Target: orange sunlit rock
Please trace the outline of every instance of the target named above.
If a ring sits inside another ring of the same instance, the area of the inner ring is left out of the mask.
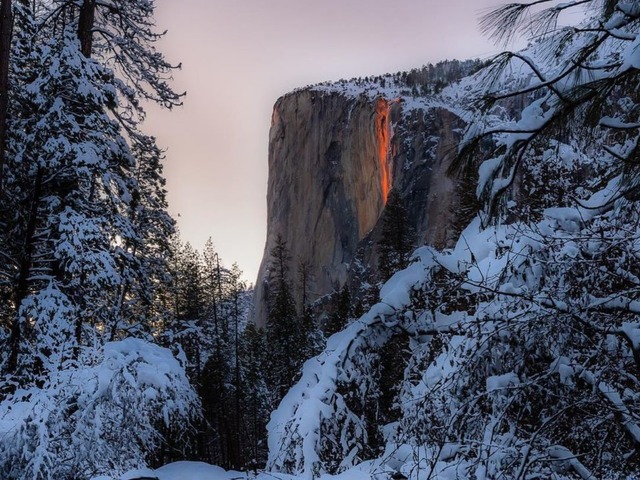
[[[390,147],[390,139],[391,135],[389,117],[391,106],[389,102],[385,99],[379,98],[376,104],[376,117],[375,130],[378,143],[378,155],[380,164],[381,180],[381,191],[383,203],[386,204],[389,192],[391,188],[391,174],[388,159]]]

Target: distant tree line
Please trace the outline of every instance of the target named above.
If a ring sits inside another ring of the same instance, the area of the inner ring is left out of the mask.
[[[361,86],[371,84],[378,85],[383,88],[392,87],[400,88],[404,94],[416,97],[437,94],[445,87],[477,72],[488,65],[488,62],[477,59],[470,60],[446,60],[438,62],[434,65],[430,63],[419,68],[412,69],[408,71],[389,74],[353,78],[348,80],[342,79],[336,83],[341,84],[353,84]],[[322,85],[332,85],[331,81]]]

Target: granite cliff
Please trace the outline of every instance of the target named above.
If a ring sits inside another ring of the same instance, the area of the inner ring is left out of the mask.
[[[307,262],[311,276],[311,301],[325,296],[352,279],[354,260],[375,270],[377,261],[375,245],[380,228],[379,222],[391,188],[399,193],[408,211],[410,222],[417,235],[417,242],[446,247],[452,240],[461,215],[459,182],[449,177],[446,172],[464,124],[454,106],[455,100],[432,94],[433,78],[407,80],[407,73],[379,78],[319,85],[298,90],[281,97],[274,106],[269,141],[268,223],[265,251],[255,289],[254,302],[256,321],[260,326],[265,323],[268,291],[268,270],[270,253],[278,236],[286,241],[292,257],[292,277],[299,262]],[[457,69],[453,74],[458,76],[476,66],[477,62],[448,62]]]

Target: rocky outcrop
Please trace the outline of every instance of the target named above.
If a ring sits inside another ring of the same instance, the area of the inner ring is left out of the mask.
[[[255,316],[258,325],[265,325],[269,255],[278,237],[286,241],[292,256],[292,281],[300,261],[308,264],[311,276],[311,301],[341,287],[348,278],[350,266],[358,251],[361,260],[375,266],[375,240],[377,227],[391,188],[396,189],[404,200],[419,241],[443,247],[453,240],[459,200],[455,182],[446,173],[462,123],[451,110],[428,98],[419,100],[393,88],[363,88],[358,92],[350,84],[312,87],[294,92],[279,99],[274,108],[269,143],[268,225],[265,251],[254,295]]]

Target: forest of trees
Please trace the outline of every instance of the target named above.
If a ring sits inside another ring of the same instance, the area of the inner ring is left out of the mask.
[[[366,77],[352,78],[348,80],[339,80],[337,84],[377,85],[383,88],[394,86],[400,88],[403,94],[415,97],[432,95],[441,92],[443,88],[456,82],[467,76],[472,75],[490,63],[479,59],[467,60],[451,60],[438,61],[435,65],[430,63],[421,67],[404,72]],[[330,81],[320,85],[331,85]]]
[[[293,265],[286,242],[279,240],[271,253],[268,304],[268,320],[266,328],[257,328],[248,318],[251,302],[251,292],[241,280],[241,272],[235,264],[230,270],[223,267],[210,241],[201,255],[188,244],[174,243],[174,255],[170,267],[173,284],[171,303],[173,314],[162,330],[163,344],[181,346],[187,360],[187,373],[202,403],[202,416],[192,438],[174,442],[182,448],[174,452],[164,452],[163,462],[185,458],[196,459],[233,469],[253,469],[264,466],[267,454],[266,427],[270,413],[298,378],[303,362],[319,352],[324,345],[324,338],[306,303],[296,307],[293,294],[296,288],[305,289],[306,281],[304,265],[299,266],[297,283],[291,283],[289,273]]]
[[[447,98],[470,121],[449,174],[459,179],[467,197],[459,241],[450,249],[418,248],[400,193],[391,190],[373,250],[378,264],[314,304],[310,301],[313,282],[308,263],[290,256],[289,246],[279,237],[269,255],[266,324],[262,329],[250,322],[251,293],[237,265],[224,265],[210,239],[201,253],[182,241],[167,210],[162,149],[141,129],[145,101],[175,108],[183,99],[168,83],[174,67],[156,49],[152,0],[0,0],[0,479],[76,480],[184,459],[199,460],[234,469],[268,469],[306,476],[342,472],[365,461],[394,478],[624,479],[640,472],[640,271],[639,144],[640,2],[629,0],[578,0],[555,4],[530,16],[527,4],[510,4],[483,17],[482,25],[502,41],[517,31],[535,32],[536,39],[525,52],[504,52],[476,75],[474,89]],[[485,64],[446,62],[407,73],[395,81],[430,94]],[[590,6],[582,26],[561,28],[555,21],[565,10]],[[528,105],[514,119],[508,106],[515,101]]]
[[[285,372],[276,361],[265,332],[247,324],[250,294],[237,266],[226,268],[209,242],[201,254],[181,242],[168,212],[162,167],[163,151],[141,129],[145,102],[154,102],[168,108],[180,105],[183,97],[168,85],[174,67],[154,47],[162,35],[155,31],[153,2],[142,0],[119,2],[87,0],[1,0],[0,5],[0,374],[0,476],[4,479],[77,479],[108,472],[115,475],[131,468],[178,459],[198,459],[234,468],[263,466],[266,456],[265,427],[270,410],[291,384],[303,359],[299,357]]]

